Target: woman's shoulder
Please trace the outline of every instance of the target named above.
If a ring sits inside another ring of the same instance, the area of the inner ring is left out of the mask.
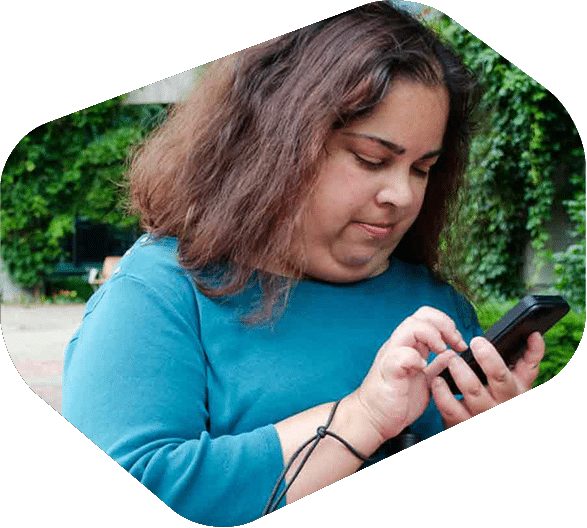
[[[126,252],[114,269],[110,278],[105,285],[114,284],[123,279],[140,282],[153,289],[167,291],[187,288],[191,289],[193,282],[188,271],[181,266],[178,260],[178,242],[176,238],[170,237],[157,238],[145,233]]]
[[[170,319],[188,321],[191,326],[197,325],[197,295],[194,282],[189,271],[183,268],[178,261],[178,241],[173,238],[156,238],[144,234],[128,250],[115,267],[109,279],[89,298],[84,314],[84,322],[89,317],[105,318],[118,317],[121,309],[128,313],[150,313],[153,321],[155,312],[160,314],[159,321]]]
[[[127,250],[123,257],[123,261],[126,259],[129,263],[146,265],[149,270],[148,264],[159,265],[170,265],[173,267],[179,267],[178,256],[178,240],[173,237],[158,237],[148,234],[144,234],[136,240],[134,244]]]

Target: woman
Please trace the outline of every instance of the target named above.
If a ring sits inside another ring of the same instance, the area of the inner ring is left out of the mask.
[[[181,516],[200,523],[221,526],[242,524],[260,517],[276,483],[277,489],[272,507],[296,500],[346,476],[381,456],[383,446],[407,428],[423,439],[531,388],[545,346],[539,334],[530,337],[525,355],[510,373],[488,341],[476,336],[481,331],[471,306],[440,278],[439,239],[466,164],[473,80],[456,56],[417,22],[384,2],[365,5],[235,55],[213,70],[191,99],[179,107],[136,157],[130,172],[130,196],[148,232],[124,257],[114,275],[89,301],[83,323],[66,350],[62,414]],[[323,437],[305,463],[296,458],[284,481],[278,481],[285,466],[318,429]],[[489,380],[485,388],[456,354],[470,345]],[[456,400],[438,373],[447,365],[464,396]]]

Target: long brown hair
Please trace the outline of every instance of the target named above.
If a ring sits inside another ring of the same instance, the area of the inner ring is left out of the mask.
[[[387,94],[394,79],[402,78],[447,87],[450,95],[450,107],[443,154],[431,172],[422,211],[393,254],[405,261],[424,264],[438,273],[439,238],[468,159],[471,95],[475,82],[458,57],[429,30],[412,17],[385,2],[370,3],[222,59],[210,67],[190,99],[175,106],[166,122],[148,139],[130,166],[129,193],[133,210],[140,213],[144,227],[154,235],[178,237],[180,264],[193,272],[196,283],[203,293],[213,298],[240,292],[255,280],[260,281],[265,299],[253,319],[270,318],[280,297],[289,290],[293,280],[303,275],[303,268],[290,257],[296,223],[313,188],[326,141],[333,131],[371,113]],[[284,273],[282,277],[263,271],[277,267]],[[205,271],[213,267],[216,271],[213,281]]]

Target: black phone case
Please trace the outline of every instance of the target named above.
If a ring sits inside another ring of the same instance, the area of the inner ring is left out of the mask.
[[[509,311],[494,325],[483,336],[490,341],[501,355],[508,367],[512,368],[525,351],[527,338],[533,333],[537,331],[543,334],[558,322],[571,308],[561,296],[535,295],[527,295],[513,308]],[[471,350],[467,349],[461,356],[471,368],[483,384],[487,384],[487,379],[484,373],[474,358]],[[447,367],[439,374],[448,384],[453,394],[460,394],[460,390],[456,385]]]

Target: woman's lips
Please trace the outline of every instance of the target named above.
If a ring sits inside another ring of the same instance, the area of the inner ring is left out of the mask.
[[[393,229],[393,225],[380,225],[364,223],[360,222],[355,222],[359,227],[370,236],[374,238],[383,238],[387,236]]]

